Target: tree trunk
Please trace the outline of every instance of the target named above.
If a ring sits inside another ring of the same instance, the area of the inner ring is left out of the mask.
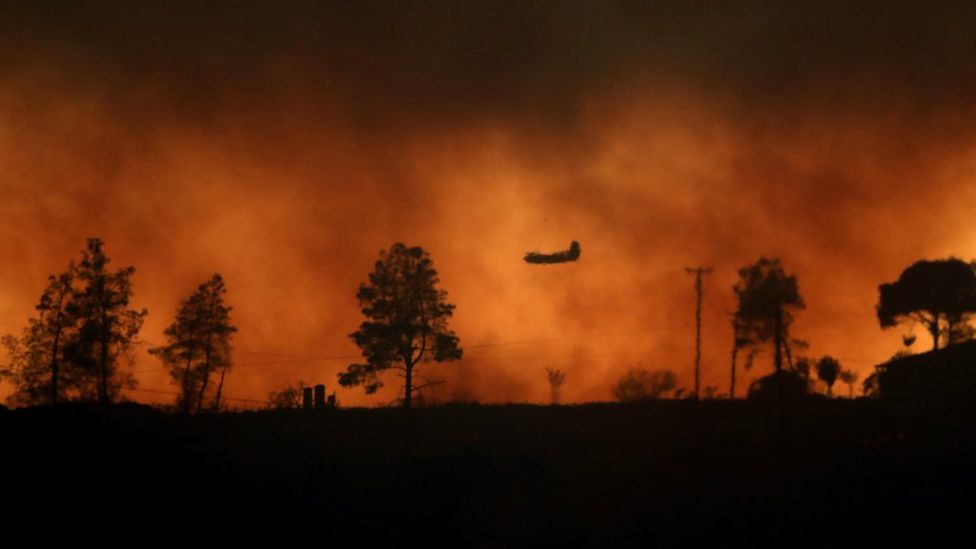
[[[184,370],[183,397],[182,407],[185,414],[189,414],[191,410],[192,402],[190,378],[190,372],[192,357],[192,346],[188,351],[188,356]]]
[[[426,333],[421,333],[421,345],[419,351],[415,357],[413,353],[414,349],[412,347],[404,352],[405,378],[405,389],[404,408],[410,410],[412,405],[412,393],[413,389],[412,378],[412,370],[416,363],[420,361],[426,351],[427,339]]]
[[[58,363],[56,358],[53,357],[51,367],[52,372],[51,383],[51,389],[50,400],[52,405],[56,405],[58,402]]]
[[[197,404],[197,413],[202,412],[202,405],[209,380],[211,361],[211,351],[210,346],[208,343],[206,354],[203,376],[203,381],[202,381]]]
[[[411,408],[412,398],[412,371],[413,365],[409,360],[406,364],[405,387],[404,408],[408,410]]]
[[[696,282],[695,286],[696,290],[696,344],[695,367],[695,378],[694,397],[696,401],[700,399],[701,358],[701,317],[702,295],[702,269],[698,268],[696,276]]]
[[[738,349],[737,345],[734,344],[731,353],[731,360],[730,383],[730,389],[729,396],[730,400],[735,398],[736,372],[737,353]]]
[[[52,348],[51,367],[51,392],[50,397],[52,405],[56,405],[58,401],[59,365],[58,361],[59,347],[59,342],[61,333],[60,318],[60,310],[56,319],[56,326]]]
[[[100,376],[99,399],[102,404],[108,404],[110,400],[108,392],[109,362],[109,347],[111,334],[109,320],[103,311],[102,326],[103,330],[102,335],[100,365]]]
[[[929,330],[933,338],[933,350],[938,350],[939,331],[939,313],[935,313],[931,322],[930,321]]]
[[[217,389],[215,397],[214,406],[214,412],[219,412],[220,406],[220,401],[222,392],[222,388],[224,381],[227,369],[223,368],[221,371],[220,380]]]
[[[201,412],[204,399],[205,391],[209,381],[209,376],[212,364],[213,340],[212,342],[213,330],[213,321],[215,315],[213,299],[211,296],[208,310],[207,327],[207,333],[205,351],[204,376],[201,386],[197,407],[197,413]]]
[[[775,320],[775,332],[774,336],[775,352],[774,364],[776,374],[781,373],[782,369],[783,325],[782,327],[782,309],[781,307],[777,309]]]

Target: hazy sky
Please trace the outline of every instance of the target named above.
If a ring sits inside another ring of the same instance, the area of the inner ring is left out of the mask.
[[[704,384],[728,391],[729,323],[736,269],[764,255],[780,257],[807,301],[792,334],[810,341],[810,355],[832,354],[863,377],[900,347],[906,328],[882,332],[874,315],[878,287],[918,258],[976,257],[976,4],[922,2],[562,2],[464,2],[282,2],[90,3],[46,8],[30,3],[0,3],[0,324],[9,333],[25,324],[48,276],[78,256],[87,236],[101,236],[116,266],[135,265],[135,304],[151,310],[140,337],[157,344],[179,301],[215,271],[224,275],[238,326],[236,364],[224,391],[232,397],[263,399],[268,390],[302,379],[335,387],[336,374],[359,354],[347,337],[362,321],[354,295],[381,250],[398,241],[428,249],[456,311],[453,325],[465,350],[464,362],[429,367],[430,376],[448,380],[436,397],[499,402],[547,399],[546,366],[566,370],[565,400],[609,400],[611,383],[629,367],[670,368],[690,387],[694,355],[694,291],[685,266],[710,265],[716,270],[704,280]],[[522,263],[524,252],[563,249],[575,238],[583,247],[578,263],[543,267]],[[140,348],[135,367],[143,389],[173,390],[161,367]],[[380,404],[396,396],[391,390],[369,398],[359,389],[337,390],[343,404]],[[768,351],[738,387],[771,369]],[[131,392],[140,401],[169,397]]]

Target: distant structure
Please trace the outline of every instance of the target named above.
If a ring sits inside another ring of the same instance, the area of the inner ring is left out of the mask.
[[[302,393],[302,409],[307,411],[316,410],[323,410],[337,407],[335,392],[327,396],[326,391],[326,386],[323,384],[318,384],[311,387],[304,387]]]
[[[579,242],[575,240],[571,242],[569,249],[549,254],[545,254],[536,252],[529,252],[524,257],[524,261],[531,264],[552,264],[572,262],[578,260],[580,256],[581,250]]]
[[[318,384],[314,386],[314,408],[319,411],[325,407],[325,384]]]
[[[702,286],[702,275],[711,273],[713,269],[709,267],[701,267],[685,268],[687,273],[695,275],[696,307],[696,344],[695,367],[695,376],[694,397],[697,401],[700,397],[701,363],[701,314],[703,287]]]
[[[919,354],[903,356],[875,366],[880,397],[885,400],[928,405],[956,405],[971,406],[976,392],[976,339],[952,345]]]

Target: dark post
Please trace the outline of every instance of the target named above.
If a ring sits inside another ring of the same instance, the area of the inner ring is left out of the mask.
[[[324,408],[325,404],[325,384],[318,384],[314,386],[314,407],[316,410],[320,410]]]
[[[686,268],[686,272],[695,275],[696,305],[696,344],[695,367],[695,380],[694,395],[695,401],[699,399],[701,371],[701,317],[702,295],[702,275],[711,273],[713,269],[706,267],[698,267],[694,268]]]
[[[302,395],[303,397],[303,406],[302,406],[304,410],[312,410],[312,388],[308,387],[304,387]]]

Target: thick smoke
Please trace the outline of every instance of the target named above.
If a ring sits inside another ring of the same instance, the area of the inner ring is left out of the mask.
[[[122,1],[52,10],[22,3],[0,7],[0,220],[0,320],[8,332],[24,324],[46,278],[77,256],[86,236],[101,236],[117,265],[136,265],[136,303],[151,309],[141,337],[157,343],[179,300],[214,271],[224,274],[240,330],[228,395],[256,399],[297,378],[334,385],[336,373],[358,354],[346,336],[361,322],[354,296],[380,250],[399,240],[429,250],[456,310],[454,324],[467,357],[460,364],[429,366],[430,376],[448,379],[434,398],[492,401],[545,401],[547,365],[567,371],[564,401],[608,399],[612,382],[630,367],[673,368],[686,387],[692,382],[694,293],[685,266],[714,266],[705,280],[704,383],[726,391],[734,270],[764,254],[782,257],[809,305],[794,328],[816,354],[832,353],[863,376],[900,346],[899,331],[881,332],[873,315],[878,286],[919,257],[976,256],[968,228],[974,199],[975,9],[962,3],[953,10],[916,5],[753,2],[736,6],[689,8],[686,3],[551,2],[529,8],[482,3],[421,5],[329,3],[134,6]],[[574,238],[587,250],[577,263],[535,269],[520,260],[526,249],[557,249]],[[136,366],[143,388],[169,388],[158,364],[140,350]],[[368,399],[358,390],[338,390],[344,404],[384,403],[395,397],[394,389]],[[760,356],[749,378],[766,372],[769,356]]]

